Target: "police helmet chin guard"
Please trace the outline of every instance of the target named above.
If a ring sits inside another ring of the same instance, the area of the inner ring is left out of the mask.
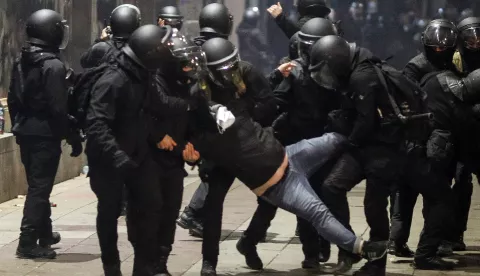
[[[231,35],[233,28],[233,16],[225,5],[218,3],[212,3],[207,5],[201,10],[199,18],[200,33],[213,33],[223,37],[227,37]]]
[[[223,87],[235,86],[242,93],[246,88],[246,87],[241,74],[239,64],[240,59],[237,48],[228,40],[221,38],[214,38],[207,41],[202,45],[202,49],[206,54],[208,74],[211,80],[217,85]]]
[[[311,73],[311,77],[318,85],[327,89],[335,90],[340,88],[342,84],[350,74],[351,68],[356,46],[355,44],[351,44],[341,37],[330,35],[331,36],[326,36],[320,39],[313,45],[311,53],[311,62],[309,68]]]
[[[307,64],[310,62],[310,55],[311,49],[314,43],[321,38],[325,36],[332,35],[338,35],[338,31],[335,25],[330,20],[322,18],[312,18],[306,22],[298,33],[298,43],[297,47],[298,51],[298,56],[302,58]]]
[[[115,8],[112,12],[110,18],[110,25],[113,37],[124,40],[128,39],[133,32],[141,25],[141,13],[138,7],[130,4],[124,4]]]
[[[173,59],[173,54],[169,44],[173,32],[171,26],[166,26],[160,27],[156,25],[144,25],[133,32],[129,40],[128,45],[121,50],[136,63],[147,70],[152,71],[159,69]]]
[[[66,20],[64,20],[60,14],[52,10],[47,9],[43,9],[33,13],[28,19],[26,25],[27,42],[31,44],[36,45],[57,48],[61,50],[65,49],[67,46],[69,41],[70,33],[69,27]]]

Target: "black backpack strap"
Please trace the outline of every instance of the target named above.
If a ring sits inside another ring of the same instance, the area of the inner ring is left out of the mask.
[[[406,122],[407,118],[403,115],[395,99],[387,82],[385,78],[385,76],[381,68],[381,64],[376,64],[371,61],[373,67],[375,71],[376,72],[381,84],[387,93],[388,98],[391,105],[394,111],[395,115],[399,118],[401,122]]]

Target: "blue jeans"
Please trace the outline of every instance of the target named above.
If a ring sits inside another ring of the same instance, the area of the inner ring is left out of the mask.
[[[319,234],[329,241],[350,252],[356,253],[360,253],[360,239],[355,236],[352,232],[344,227],[332,214],[326,206],[319,198],[309,183],[308,179],[323,165],[332,158],[339,154],[346,140],[344,136],[334,133],[329,133],[320,137],[307,140],[303,140],[286,148],[286,153],[289,160],[289,166],[285,173],[284,177],[280,182],[268,189],[262,197],[270,203],[294,214],[306,220],[312,224]]]

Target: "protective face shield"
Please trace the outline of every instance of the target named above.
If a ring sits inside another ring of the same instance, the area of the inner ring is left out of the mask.
[[[173,51],[173,55],[178,61],[179,70],[181,70],[181,74],[186,77],[189,81],[193,81],[197,80],[202,79],[207,72],[207,68],[206,66],[207,62],[205,54],[202,50],[200,46],[192,46],[179,49]]]
[[[246,86],[243,80],[240,70],[239,63],[240,59],[238,55],[238,50],[236,50],[233,58],[226,62],[218,65],[212,66],[208,66],[208,70],[210,78],[216,84],[223,87],[234,86],[238,89],[238,94],[243,94],[246,90]]]
[[[64,50],[68,46],[70,34],[70,29],[68,24],[67,26],[67,22],[68,21],[64,20],[60,23],[62,24],[63,32],[63,36],[62,41],[59,47],[60,50]]]
[[[339,88],[340,86],[340,82],[338,76],[335,75],[326,62],[322,62],[317,68],[316,70],[311,72],[311,77],[319,86],[329,90],[335,90]]]
[[[298,56],[304,60],[306,64],[309,64],[310,62],[310,55],[311,49],[316,40],[303,40],[299,39],[298,42]]]
[[[183,19],[181,18],[160,18],[158,19],[163,21],[163,25],[168,25],[179,30],[182,28],[183,24]]]
[[[430,47],[434,47],[442,49],[449,48],[455,48],[457,39],[457,34],[455,30],[450,27],[445,26],[441,26],[437,24],[435,24],[427,27],[423,34],[422,43],[426,46]]]
[[[474,26],[476,27],[472,27],[462,30],[460,34],[463,44],[465,48],[471,51],[476,51],[480,50],[480,26]]]

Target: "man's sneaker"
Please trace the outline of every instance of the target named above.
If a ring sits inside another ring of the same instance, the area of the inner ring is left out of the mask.
[[[248,243],[248,242],[245,237],[241,237],[237,243],[236,247],[239,253],[245,256],[246,263],[248,267],[254,270],[262,270],[263,268],[263,263],[257,252],[256,247],[254,244]]]
[[[204,260],[202,264],[201,275],[202,276],[217,276],[216,270],[214,265],[211,262],[207,261]]]
[[[17,257],[23,259],[55,259],[56,255],[55,251],[49,248],[44,248],[37,245],[36,245],[28,247],[24,247],[18,246],[16,252]]]
[[[453,251],[452,245],[451,243],[447,241],[443,241],[439,247],[438,246],[437,254],[438,256],[443,257],[451,256],[454,254]]]
[[[53,245],[57,244],[61,241],[61,237],[60,233],[56,232],[52,232],[52,237],[47,239],[42,239],[44,238],[39,239],[39,246],[45,248],[49,248]]]
[[[313,257],[309,258],[305,258],[304,262],[303,260],[302,263],[302,268],[305,269],[319,269],[320,267],[320,260],[317,258],[319,257]]]
[[[370,261],[378,260],[382,258],[386,255],[388,245],[388,241],[373,242],[369,241],[365,241],[363,244],[362,251],[362,257]]]
[[[410,258],[414,256],[414,252],[409,248],[407,244],[399,245],[397,245],[394,241],[390,241],[389,243],[388,250],[388,254],[393,255],[397,257]]]
[[[386,274],[386,267],[380,267],[367,262],[366,264],[357,271],[353,273],[353,276],[385,276]]]
[[[453,251],[465,251],[466,249],[466,245],[464,241],[464,236],[462,233],[462,235],[457,238],[459,239],[457,239],[451,243]]]
[[[104,273],[105,276],[122,276],[121,267],[120,269],[120,264],[115,264],[111,265],[103,265]]]
[[[422,270],[450,270],[454,269],[455,264],[453,262],[449,262],[444,260],[437,256],[434,256],[434,257],[422,259],[415,259],[412,265],[414,268]]]

